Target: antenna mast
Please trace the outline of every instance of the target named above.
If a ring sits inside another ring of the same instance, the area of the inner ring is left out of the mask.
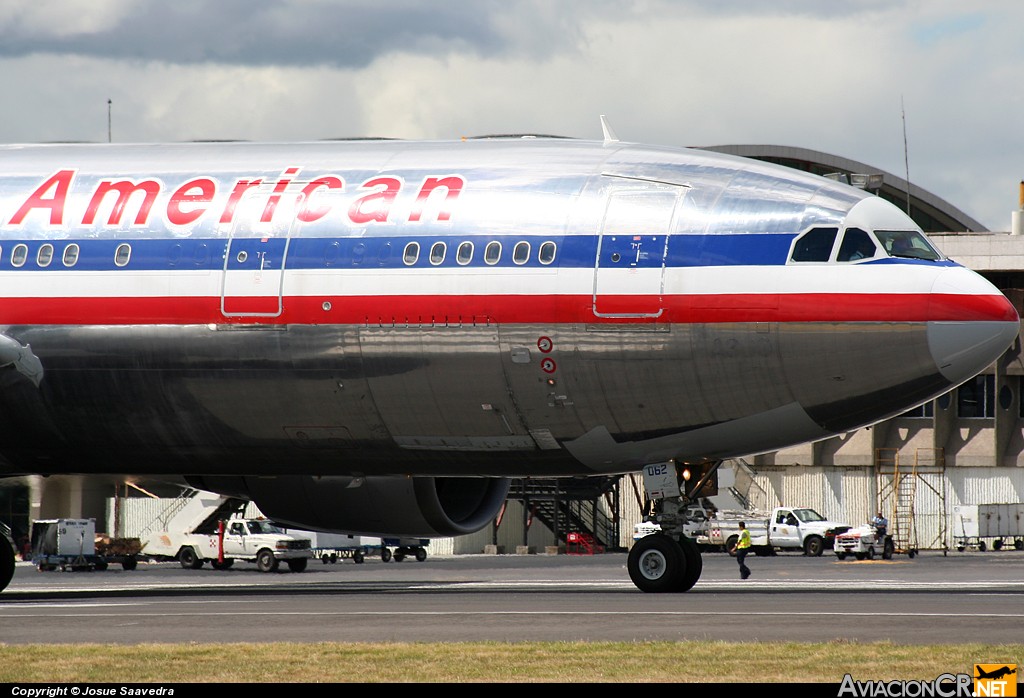
[[[905,177],[907,185],[906,199],[906,211],[908,216],[910,216],[911,210],[911,201],[909,169],[909,163],[907,135],[905,111],[903,95],[901,95],[901,111],[903,131],[904,152],[905,166]]]

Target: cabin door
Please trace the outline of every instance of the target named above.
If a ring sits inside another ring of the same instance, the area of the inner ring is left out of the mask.
[[[298,225],[295,208],[296,197],[289,190],[283,193],[274,190],[268,182],[259,187],[246,192],[235,210],[226,247],[223,271],[221,311],[225,317],[244,318],[269,318],[281,316],[284,307],[285,272],[290,243]]]
[[[221,310],[224,316],[276,317],[282,314],[283,306],[282,296],[285,266],[290,237],[264,237],[260,238],[232,237],[228,242],[225,261]]]
[[[593,312],[597,317],[656,318],[663,314],[664,275],[671,229],[676,210],[687,188],[667,184],[629,180],[627,184],[609,192],[597,245],[593,298]]]

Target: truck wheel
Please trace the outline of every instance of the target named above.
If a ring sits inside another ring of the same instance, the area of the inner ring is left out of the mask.
[[[216,560],[211,561],[211,566],[216,570],[225,570],[230,568],[233,564],[234,560],[229,558],[224,560],[222,563]]]
[[[108,568],[108,563],[104,560],[100,560],[95,563],[94,568],[97,571],[106,571]]]
[[[306,569],[307,565],[307,558],[298,558],[286,561],[290,571],[295,573],[302,572]]]
[[[874,558],[874,548],[869,546],[865,553],[865,558],[868,560],[873,560]]]
[[[978,545],[978,549],[980,552],[984,552],[987,550],[987,546],[985,542],[986,541],[979,541]]]
[[[359,564],[363,564],[365,557],[363,551],[355,551],[352,556],[354,563]]]
[[[427,552],[423,547],[418,547],[415,551],[415,559],[419,562],[424,562],[427,558]]]
[[[845,552],[838,552],[836,553],[837,559],[841,561],[845,559],[846,557],[847,556]]]
[[[134,556],[125,557],[121,564],[124,571],[132,571],[136,569],[138,562]]]
[[[256,564],[260,572],[273,572],[277,570],[278,566],[278,560],[274,557],[273,552],[268,549],[262,549],[257,553]]]
[[[1002,539],[996,539],[993,543],[993,550],[997,551],[1001,550],[1003,546],[1003,542]]]
[[[394,553],[393,558],[395,562],[401,562],[404,560],[406,553],[400,550]]]
[[[199,569],[203,566],[203,561],[198,555],[193,547],[189,546],[185,546],[179,551],[178,558],[181,567],[187,569]]]
[[[735,546],[738,541],[738,535],[730,535],[726,542],[726,550],[730,556],[735,557],[736,555],[735,550]]]
[[[678,591],[686,572],[684,554],[680,545],[667,536],[659,534],[651,534],[640,539],[632,546],[627,559],[627,567],[631,580],[641,591],[653,593]]]
[[[812,535],[805,539],[804,546],[805,555],[812,557],[819,557],[822,555],[824,548],[824,541],[820,536]]]
[[[1024,549],[1024,540],[1020,539],[1015,539],[1014,542],[1014,548],[1019,551]]]
[[[384,563],[389,562],[392,558],[392,554],[389,548],[385,547],[381,549],[381,558]]]

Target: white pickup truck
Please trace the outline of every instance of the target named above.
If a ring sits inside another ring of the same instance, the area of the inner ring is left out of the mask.
[[[836,535],[849,530],[850,526],[846,523],[831,521],[820,515],[817,511],[808,508],[776,507],[767,519],[748,518],[744,521],[751,535],[752,547],[757,554],[769,554],[777,550],[802,550],[806,556],[821,556],[824,550],[833,547]],[[708,533],[710,544],[721,546],[728,551],[734,546],[739,534],[738,520],[710,520]]]
[[[291,572],[300,572],[306,569],[309,559],[313,556],[310,539],[287,534],[266,519],[250,519],[234,517],[225,522],[222,555],[220,536],[216,534],[184,533],[180,534],[164,531],[154,534],[148,538],[143,548],[143,553],[156,558],[177,559],[183,568],[199,569],[208,561],[214,569],[227,569],[237,560],[255,563],[259,571],[272,572],[277,570],[281,562],[285,562]]]

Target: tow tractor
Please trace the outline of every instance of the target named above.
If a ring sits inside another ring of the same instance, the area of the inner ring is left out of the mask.
[[[852,555],[858,560],[870,560],[878,556],[886,560],[892,559],[895,551],[892,535],[879,536],[875,526],[867,523],[840,534],[835,537],[834,548],[837,558],[843,560]],[[911,551],[909,557],[913,557],[915,553]]]

